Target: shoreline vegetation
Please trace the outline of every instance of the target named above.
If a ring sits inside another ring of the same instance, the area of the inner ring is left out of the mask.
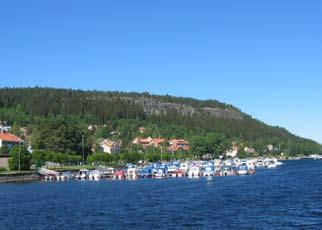
[[[124,165],[128,163],[168,161],[182,159],[214,159],[234,157],[242,159],[267,156],[279,159],[290,159],[304,155],[322,154],[322,146],[315,141],[295,136],[283,128],[270,126],[249,116],[234,106],[225,104],[215,100],[198,100],[191,98],[152,95],[148,93],[132,93],[45,88],[33,87],[35,88],[0,88],[0,129],[16,136],[20,141],[15,143],[5,142],[0,145],[0,157],[9,156],[9,169],[13,171],[24,170],[29,170],[32,165],[36,168],[43,166],[48,162],[59,165],[66,165],[70,168],[78,169],[80,163],[90,165],[100,164],[107,165]],[[63,170],[64,168],[55,167],[54,170]],[[45,166],[52,169],[51,164]]]

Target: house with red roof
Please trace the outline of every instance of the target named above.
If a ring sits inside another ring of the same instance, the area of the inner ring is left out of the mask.
[[[133,144],[137,144],[143,146],[145,148],[149,147],[150,146],[154,146],[152,147],[159,148],[164,142],[165,144],[165,139],[163,138],[152,138],[150,137],[146,138],[139,137],[135,138],[132,142]]]
[[[185,151],[189,151],[190,148],[189,145],[188,141],[187,141],[183,139],[173,139],[169,140],[169,148],[168,146],[169,151],[178,151],[182,150]]]
[[[0,133],[0,148],[5,145],[8,149],[9,150],[14,146],[19,144],[20,143],[24,143],[24,141],[18,137],[13,134],[7,132],[3,130],[1,130]],[[10,159],[9,153],[3,153],[1,154],[0,155],[0,167],[8,168],[9,164],[8,165],[9,157]]]
[[[7,149],[11,149],[14,145],[18,145],[20,143],[24,143],[24,141],[18,137],[13,134],[3,131],[1,131],[0,134],[0,148],[4,145],[5,145],[9,148]]]

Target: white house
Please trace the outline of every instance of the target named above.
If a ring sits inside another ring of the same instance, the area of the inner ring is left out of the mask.
[[[234,157],[236,157],[238,153],[238,149],[229,149],[231,150],[227,150],[226,153],[226,157],[236,158]]]
[[[274,150],[274,146],[271,144],[267,145],[268,152],[269,150],[270,152]]]
[[[121,151],[122,141],[112,141],[108,139],[106,139],[102,141],[99,146],[100,146],[100,147],[104,153],[115,154],[115,153],[119,153]]]
[[[245,146],[244,150],[246,153],[251,154],[256,154],[257,153],[255,149],[254,148],[246,147]]]

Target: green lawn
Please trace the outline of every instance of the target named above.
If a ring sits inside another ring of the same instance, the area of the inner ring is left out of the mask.
[[[95,169],[95,166],[91,165],[73,165],[69,166],[55,167],[49,167],[49,169],[56,171],[77,171],[81,169],[87,169],[91,170]]]
[[[35,171],[34,170],[26,171],[13,171],[9,170],[7,171],[1,171],[0,174],[6,174],[4,175],[13,174],[21,174],[30,173],[34,173]]]

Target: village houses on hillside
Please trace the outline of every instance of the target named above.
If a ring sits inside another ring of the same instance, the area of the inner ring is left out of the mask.
[[[189,144],[186,140],[182,139],[172,139],[167,142],[166,139],[162,138],[156,138],[146,137],[148,138],[136,137],[132,142],[132,144],[135,144],[140,145],[145,148],[150,147],[160,148],[163,144],[167,144],[167,150],[170,151],[180,151],[180,150],[184,151],[188,151],[190,148],[189,149]]]
[[[113,141],[108,139],[104,139],[99,145],[100,149],[105,153],[113,154],[120,153],[122,145],[122,141]]]

